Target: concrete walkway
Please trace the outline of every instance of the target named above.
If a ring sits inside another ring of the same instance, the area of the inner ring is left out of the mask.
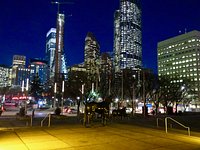
[[[87,128],[81,125],[69,125],[53,127],[22,128],[10,129],[0,129],[0,150],[92,150],[155,150],[200,150],[200,138],[181,134],[175,134],[169,133],[167,134],[163,131],[156,130],[130,125],[114,124],[106,126],[94,126]]]

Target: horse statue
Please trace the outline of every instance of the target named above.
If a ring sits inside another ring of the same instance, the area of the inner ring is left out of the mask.
[[[88,124],[94,120],[94,119],[101,118],[103,126],[104,125],[106,124],[106,121],[109,117],[109,108],[110,102],[105,101],[99,102],[98,102],[92,101],[94,102],[89,102],[85,103],[85,126],[87,122]]]
[[[126,107],[121,108],[123,109],[114,109],[112,112],[112,114],[113,118],[120,117],[122,119],[126,117],[127,117],[126,108]]]

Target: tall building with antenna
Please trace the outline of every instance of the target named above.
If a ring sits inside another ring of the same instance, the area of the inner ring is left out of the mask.
[[[52,2],[52,4],[57,4],[58,6],[57,16],[56,27],[56,44],[54,60],[53,65],[54,63],[54,71],[55,69],[54,76],[54,82],[60,82],[61,79],[62,81],[64,77],[65,79],[67,72],[66,63],[66,59],[64,53],[64,33],[65,15],[62,13],[60,13],[60,5],[63,4],[68,4],[68,2]]]
[[[55,81],[58,81],[60,77],[61,74],[64,73],[62,69],[62,56],[64,53],[64,26],[65,20],[64,22],[65,16],[65,15],[58,12],[57,16],[57,20],[56,35],[56,45],[55,60]]]
[[[141,20],[141,11],[140,0],[120,0],[120,9],[115,11],[114,22],[114,53],[115,57],[114,62],[115,68],[115,72],[119,72],[123,69],[130,69],[134,70],[137,66],[142,66],[142,41]]]

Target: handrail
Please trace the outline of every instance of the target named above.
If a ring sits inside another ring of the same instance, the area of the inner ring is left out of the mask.
[[[168,132],[168,128],[167,130],[168,126],[167,127],[168,123],[167,125],[167,119],[169,119],[173,121],[178,124],[184,128],[186,128],[188,130],[188,134],[190,137],[190,127],[187,127],[174,119],[170,117],[166,117],[165,120],[165,129],[167,134]]]
[[[48,127],[50,127],[51,117],[51,113],[47,114],[41,122],[41,128],[43,125],[44,120],[48,117],[49,118],[48,123]]]
[[[162,118],[157,118],[156,123],[158,128],[159,126],[159,120],[163,121],[164,123],[164,119]],[[170,128],[172,128],[172,124],[170,124]]]
[[[164,121],[162,118],[157,118],[156,120],[157,128],[159,125],[159,120]]]

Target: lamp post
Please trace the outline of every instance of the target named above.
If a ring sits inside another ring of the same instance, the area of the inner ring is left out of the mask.
[[[119,99],[117,98],[116,97],[115,101],[117,105],[117,109],[119,109]]]
[[[24,88],[25,90],[24,83],[24,79],[22,82],[22,94],[24,98]],[[24,115],[26,115],[26,102],[25,100],[24,111]]]
[[[63,114],[63,109],[64,97],[64,79],[62,82],[62,103],[61,104],[62,112]]]
[[[29,79],[27,77],[26,84],[26,91],[25,98],[26,96],[25,105],[25,114],[27,114],[27,103],[28,97],[29,83]]]
[[[54,101],[53,108],[57,107],[56,106],[56,97],[57,87],[57,83],[55,81],[54,88]]]
[[[123,68],[122,70],[122,78],[121,91],[121,100],[122,104],[123,102],[124,96],[123,98],[124,94],[124,85],[123,72]],[[117,104],[119,105],[119,103]],[[119,106],[118,107],[119,110]]]
[[[144,107],[143,112],[144,118],[147,114],[146,115],[147,110],[146,103],[145,88],[145,74],[143,69],[142,71],[142,77],[143,75],[142,79],[143,77],[142,83],[143,87],[142,94],[143,92],[142,97],[142,98],[144,102]]]
[[[135,98],[135,94],[134,81],[132,87],[133,85],[133,89],[132,93],[133,91],[132,96],[133,96],[132,99],[132,117],[134,114],[135,105],[134,102]]]

